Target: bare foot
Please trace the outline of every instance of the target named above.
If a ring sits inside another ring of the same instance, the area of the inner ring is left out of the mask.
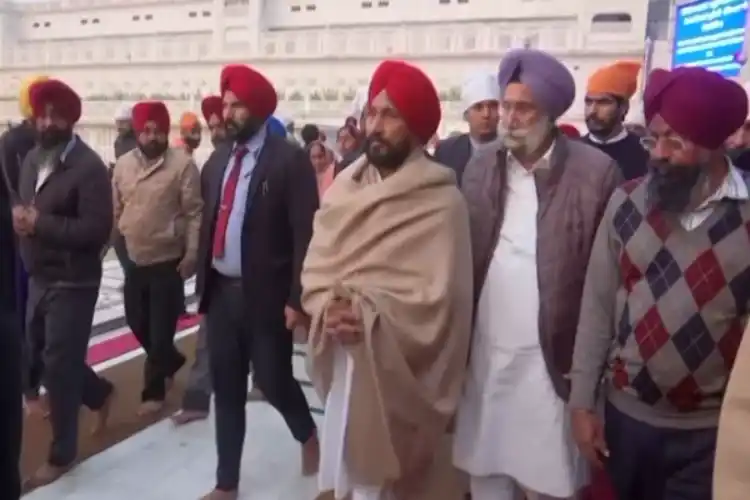
[[[46,398],[40,396],[35,398],[24,398],[24,406],[27,416],[34,416],[40,418],[49,419],[49,409],[47,403]]]
[[[52,483],[69,471],[72,467],[72,465],[63,467],[57,466],[47,463],[45,463],[30,477],[25,480],[23,484],[23,490],[25,494],[37,488],[45,486]]]
[[[201,498],[201,500],[238,500],[239,496],[237,490],[229,491],[215,489]]]
[[[150,416],[159,413],[163,409],[164,405],[164,401],[146,401],[142,402],[138,411],[138,416],[144,417],[145,416]]]
[[[171,417],[172,422],[177,426],[182,426],[195,421],[198,421],[207,419],[209,415],[209,411],[191,410],[180,410]]]
[[[320,454],[319,440],[316,432],[307,442],[303,444],[301,449],[302,455],[302,472],[303,476],[311,476],[317,474],[319,468]]]
[[[247,393],[247,402],[259,402],[266,401],[266,397],[259,388],[254,387]]]
[[[96,412],[94,424],[92,427],[91,432],[92,436],[98,436],[104,433],[106,429],[112,405],[115,395],[114,386],[101,408]]]

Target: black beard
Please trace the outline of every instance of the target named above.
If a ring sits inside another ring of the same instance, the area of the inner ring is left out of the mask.
[[[650,177],[648,181],[647,192],[648,204],[653,208],[675,214],[679,214],[689,207],[693,197],[694,190],[705,175],[703,168],[698,165],[675,165],[660,161],[652,161],[649,166]]]
[[[167,149],[169,145],[165,142],[155,141],[151,141],[145,144],[138,144],[139,149],[143,155],[145,157],[150,160],[153,160],[163,155]]]
[[[408,143],[404,143],[396,145],[390,143],[378,136],[370,136],[366,138],[364,150],[369,163],[378,168],[396,169],[402,166],[411,152]]]
[[[585,121],[587,128],[592,135],[596,137],[609,137],[614,131],[618,123],[609,123],[605,122],[593,117],[587,117]]]
[[[251,139],[263,126],[265,122],[253,117],[249,117],[244,123],[240,123],[230,120],[226,121],[226,130],[228,138],[237,143],[244,143]]]
[[[42,149],[47,150],[53,149],[64,144],[67,144],[72,139],[73,135],[72,129],[50,126],[43,130],[37,132],[37,142]]]

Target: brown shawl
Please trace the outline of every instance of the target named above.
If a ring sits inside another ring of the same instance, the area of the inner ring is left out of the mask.
[[[725,395],[720,418],[714,472],[714,500],[747,500],[750,496],[750,426],[750,326],[745,332],[737,354]]]
[[[363,156],[340,174],[329,189],[315,218],[313,235],[302,273],[302,305],[312,319],[309,340],[313,383],[324,402],[330,389],[333,375],[333,344],[323,328],[328,304],[335,295],[350,299],[363,318],[365,336],[361,344],[347,348],[355,363],[345,446],[347,468],[354,484],[400,488],[400,483],[420,483],[458,405],[469,346],[472,306],[472,261],[467,209],[450,170],[430,160],[421,152],[414,154],[399,171],[381,181]]]

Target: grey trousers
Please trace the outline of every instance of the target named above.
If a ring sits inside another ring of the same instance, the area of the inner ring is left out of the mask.
[[[47,390],[52,432],[52,440],[48,460],[51,465],[67,466],[75,460],[77,453],[79,414],[81,404],[93,411],[98,411],[106,401],[113,388],[111,383],[99,377],[86,363],[87,350],[98,292],[98,286],[53,286],[39,283],[32,278],[30,282],[27,312],[24,387],[25,396],[32,399],[38,396],[42,383]]]
[[[203,411],[208,412],[210,408],[210,401],[212,393],[212,387],[207,340],[206,318],[202,318],[197,334],[197,338],[194,361],[189,372],[187,386],[183,398],[182,409],[189,411]],[[252,374],[252,363],[249,370]]]
[[[197,335],[197,340],[195,352],[195,357],[189,373],[187,387],[183,397],[182,409],[192,411],[209,411],[212,388],[211,376],[209,366],[209,357],[207,343],[207,331],[205,318],[203,318],[200,323]]]

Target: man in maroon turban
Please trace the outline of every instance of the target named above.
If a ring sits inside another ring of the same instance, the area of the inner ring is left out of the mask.
[[[375,71],[369,91],[365,128],[367,132],[365,154],[339,174],[327,191],[317,216],[302,275],[302,304],[312,319],[309,344],[313,383],[325,404],[319,484],[338,498],[436,500],[461,498],[445,434],[456,409],[465,370],[471,324],[472,288],[471,257],[468,214],[452,170],[427,158],[424,147],[438,128],[441,116],[439,99],[431,80],[419,69],[402,61],[384,61]]]
[[[19,239],[22,259],[30,275],[26,333],[28,361],[24,375],[26,408],[31,412],[45,413],[39,394],[40,384],[46,387],[49,415],[53,435],[47,462],[27,481],[26,488],[32,488],[53,482],[73,466],[77,457],[79,408],[82,404],[98,414],[95,432],[103,430],[108,414],[112,385],[95,374],[86,364],[87,347],[102,274],[101,256],[112,230],[112,196],[107,168],[102,160],[73,130],[81,115],[81,100],[74,90],[58,79],[34,83],[29,91],[33,119],[39,139],[38,144],[24,159],[19,186],[19,202],[13,209],[13,224]]]
[[[573,433],[582,452],[594,466],[607,468],[618,499],[711,500],[712,483],[718,424],[724,394],[747,321],[750,296],[750,242],[747,231],[750,220],[750,179],[729,162],[724,147],[725,140],[747,119],[748,100],[741,86],[713,72],[699,68],[678,68],[671,71],[655,70],[650,74],[644,93],[644,111],[649,133],[643,142],[650,152],[649,173],[616,189],[603,215],[588,265],[570,379]],[[602,419],[600,402],[606,407]]]
[[[210,133],[212,143],[215,148],[218,144],[226,139],[226,131],[223,119],[223,104],[221,96],[216,95],[212,95],[204,98],[201,104],[201,111]]]
[[[159,101],[142,101],[134,106],[132,115],[137,144],[136,148],[117,159],[113,172],[114,219],[132,264],[125,271],[124,301],[127,322],[147,355],[146,366],[139,414],[150,415],[161,410],[172,379],[185,362],[184,356],[176,350],[173,342],[179,316],[184,306],[183,281],[194,275],[197,255],[200,224],[203,205],[200,186],[200,174],[191,156],[182,148],[169,148],[170,115],[164,103]]]
[[[277,104],[276,91],[270,82],[256,70],[243,65],[229,65],[222,70],[220,80],[223,114],[229,140],[217,146],[203,167],[202,176],[205,202],[199,252],[196,294],[200,297],[199,310],[204,313],[208,335],[209,364],[215,398],[215,412],[218,462],[215,489],[203,498],[207,500],[234,500],[238,498],[241,459],[245,430],[245,411],[250,363],[254,370],[254,381],[272,406],[280,412],[295,439],[302,444],[302,469],[306,475],[317,471],[318,457],[317,431],[305,397],[292,372],[292,330],[307,323],[300,302],[300,271],[311,235],[313,217],[318,207],[318,194],[316,176],[307,154],[281,137],[267,133],[266,121],[272,116]]]

